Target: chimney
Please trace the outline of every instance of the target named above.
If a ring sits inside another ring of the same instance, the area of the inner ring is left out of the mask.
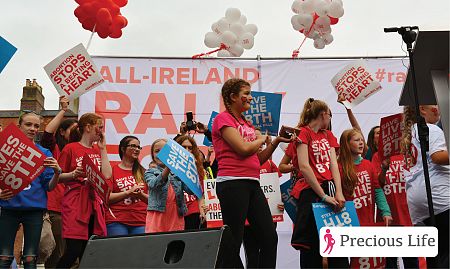
[[[21,101],[20,110],[31,110],[36,112],[39,113],[43,110],[44,110],[44,103],[45,99],[42,93],[42,88],[37,82],[35,78],[31,83],[31,79],[26,79],[26,84],[23,88],[23,92]]]

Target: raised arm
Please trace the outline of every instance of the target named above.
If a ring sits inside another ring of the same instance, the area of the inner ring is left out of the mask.
[[[53,119],[49,122],[45,128],[45,132],[49,133],[54,134],[57,130],[62,121],[63,121],[64,115],[68,108],[69,102],[68,98],[61,96],[59,100],[60,100],[60,109],[61,109]]]

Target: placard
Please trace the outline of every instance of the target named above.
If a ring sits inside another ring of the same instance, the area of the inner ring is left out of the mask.
[[[357,216],[356,210],[353,201],[346,201],[343,209],[339,212],[335,212],[332,206],[326,203],[312,203],[313,211],[317,228],[319,234],[320,232],[320,228],[325,227],[343,227],[360,226],[359,220]]]
[[[222,227],[223,225],[221,209],[219,200],[216,194],[215,188],[216,186],[216,179],[205,179],[204,182],[205,200],[205,204],[208,208],[208,212],[206,214],[207,227],[210,228]]]
[[[268,202],[272,217],[274,222],[281,222],[284,220],[284,216],[283,211],[279,210],[278,207],[279,204],[283,204],[281,194],[278,173],[264,173],[260,175],[260,186]]]
[[[212,113],[209,120],[208,125],[208,131],[209,129],[212,133],[212,126],[215,118],[219,113],[215,111],[212,111]],[[212,142],[208,140],[209,139],[205,136],[204,135],[203,145],[207,146],[208,147],[212,145]]]
[[[65,96],[71,100],[75,99],[90,90],[98,86],[104,82],[104,80],[97,69],[90,56],[82,44],[81,43],[58,57],[45,66],[44,69],[58,92],[61,96]]]
[[[372,95],[377,92],[382,88],[379,82],[375,80],[371,73],[369,71],[364,60],[358,60],[347,65],[332,78],[331,83],[335,89],[339,96],[342,92],[346,100],[342,102],[345,106],[350,109],[354,107],[362,102]]]
[[[2,37],[0,35],[0,74],[13,56],[17,50],[17,48],[15,47],[10,43]]]
[[[108,205],[109,203],[110,189],[106,179],[105,178],[98,168],[90,158],[88,154],[86,153],[83,157],[82,165],[86,174],[87,179],[88,181],[100,197],[105,204]]]
[[[251,91],[252,98],[251,105],[250,109],[245,112],[244,113],[245,118],[255,127],[259,128],[263,134],[266,130],[270,136],[277,136],[279,127],[282,97],[282,94],[263,92]]]
[[[0,188],[10,190],[16,195],[26,187],[41,174],[44,169],[43,162],[48,157],[35,146],[33,141],[28,138],[15,124],[11,123],[0,134]]]
[[[379,143],[378,148],[379,155],[380,161],[384,160],[388,157],[400,154],[400,144],[402,136],[402,126],[403,114],[399,113],[391,116],[381,118],[380,125]]]
[[[174,174],[180,178],[187,186],[199,199],[203,196],[197,169],[194,156],[180,145],[170,138],[165,145],[160,151],[157,156],[170,170]]]

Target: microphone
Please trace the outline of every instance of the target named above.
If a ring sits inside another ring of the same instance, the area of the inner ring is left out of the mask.
[[[396,27],[384,28],[384,32],[386,33],[393,32],[397,32],[402,33],[400,32],[408,31],[416,29],[419,29],[418,26],[403,26],[401,27]]]

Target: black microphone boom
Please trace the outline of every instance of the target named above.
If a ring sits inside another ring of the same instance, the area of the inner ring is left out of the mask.
[[[388,33],[389,32],[397,32],[401,33],[406,31],[415,30],[413,29],[418,29],[418,26],[403,26],[401,27],[396,27],[384,28],[384,32]]]

